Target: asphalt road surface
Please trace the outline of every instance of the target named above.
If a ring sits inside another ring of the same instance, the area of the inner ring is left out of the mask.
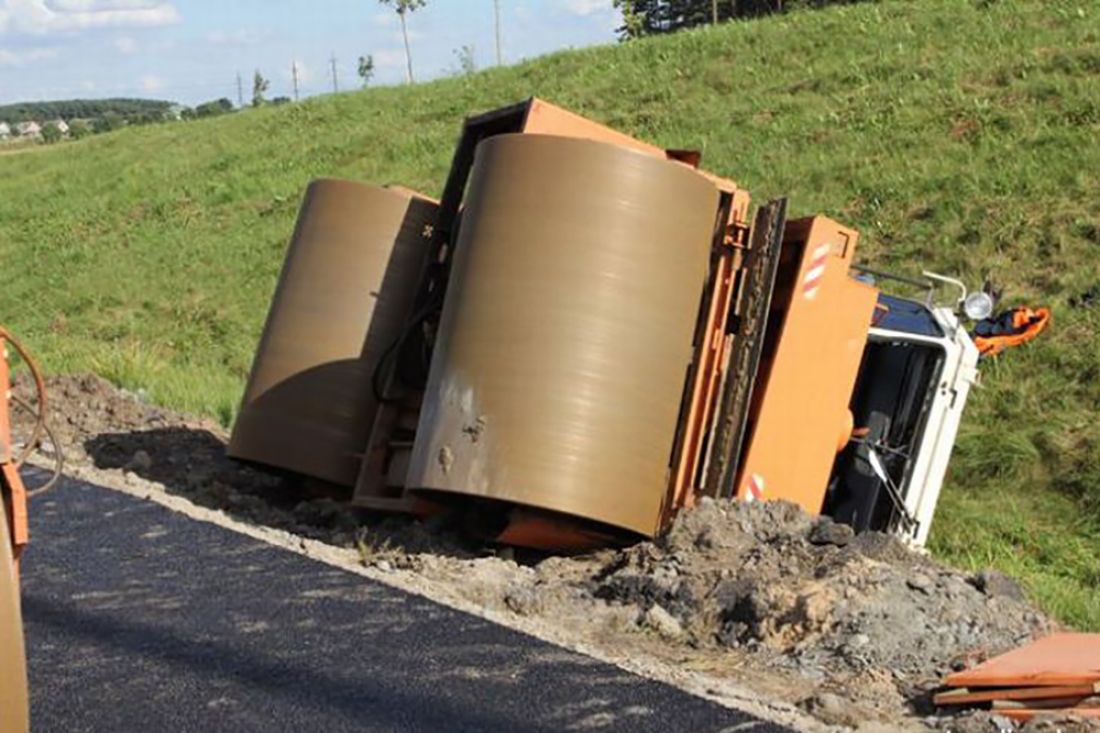
[[[24,564],[24,601],[34,733],[176,733],[451,731],[617,731],[646,732],[780,731],[784,729],[511,630],[132,497],[71,480],[32,503],[32,542]]]

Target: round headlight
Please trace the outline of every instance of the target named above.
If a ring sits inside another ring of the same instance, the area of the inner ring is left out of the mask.
[[[965,300],[963,304],[963,311],[967,318],[973,321],[980,321],[990,317],[994,309],[994,302],[992,297],[986,292],[976,292],[969,295]]]

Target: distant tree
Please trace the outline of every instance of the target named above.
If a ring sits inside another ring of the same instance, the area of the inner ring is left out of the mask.
[[[407,65],[406,74],[407,83],[412,84],[414,81],[413,68],[406,19],[406,15],[418,9],[426,6],[427,0],[378,0],[381,4],[393,7],[399,16],[402,32]]]
[[[60,141],[63,137],[62,129],[54,122],[49,122],[42,126],[41,131],[41,135],[44,142],[48,144],[52,144]]]
[[[74,139],[80,139],[91,135],[93,131],[92,127],[87,120],[74,120],[69,123],[69,129],[70,137]]]
[[[112,131],[121,128],[127,124],[125,118],[121,115],[115,112],[108,112],[103,115],[95,119],[93,123],[93,130],[97,133],[102,133]]]
[[[280,106],[283,105],[288,104],[292,101],[290,97],[286,96],[279,96],[272,99],[271,102],[272,105]]]
[[[163,122],[165,118],[163,112],[155,110],[148,110],[124,116],[126,120],[129,124],[138,125],[145,125]]]
[[[359,57],[358,62],[358,74],[362,81],[363,86],[367,87],[373,77],[375,68],[374,63],[373,56],[369,54]]]
[[[223,97],[217,100],[206,102],[197,106],[194,113],[196,117],[212,117],[234,111],[234,106],[231,100]]]
[[[474,46],[470,45],[464,45],[460,48],[454,50],[458,66],[459,73],[466,76],[474,74],[477,70],[477,66]]]
[[[270,84],[269,80],[263,77],[258,69],[254,72],[252,99],[252,107],[259,107],[263,105],[265,101],[265,94],[269,88]]]

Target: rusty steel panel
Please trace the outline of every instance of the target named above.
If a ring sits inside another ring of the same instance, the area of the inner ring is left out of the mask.
[[[29,717],[24,644],[18,586],[6,513],[0,506],[0,731],[7,733],[25,733],[29,727]]]
[[[711,182],[685,166],[606,143],[547,135],[510,134],[491,137],[478,147],[408,477],[408,487],[484,497],[574,515],[647,534],[655,533],[669,484],[669,466],[715,227],[720,194]]]
[[[408,192],[324,178],[309,184],[229,444],[229,455],[349,486],[354,484],[378,402],[372,380],[380,359],[400,336],[411,307],[438,205]]]
[[[1100,634],[1068,633],[1056,633],[989,660],[971,669],[949,674],[945,684],[958,687],[985,687],[1094,684],[1100,681]]]
[[[757,376],[782,244],[787,208],[787,199],[780,199],[768,203],[757,211],[752,233],[752,242],[744,270],[744,278],[738,312],[729,315],[736,326],[732,350],[725,376],[712,442],[704,493],[709,496],[730,498],[736,494],[735,478],[738,472],[750,405]]]

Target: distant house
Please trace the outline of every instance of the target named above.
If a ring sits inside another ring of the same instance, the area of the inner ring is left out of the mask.
[[[166,120],[181,120],[187,108],[183,105],[177,104],[173,104],[166,108],[164,114]]]
[[[41,137],[41,127],[37,122],[31,121],[17,123],[15,130],[18,136],[24,138],[36,138]]]
[[[60,119],[53,120],[46,123],[42,126],[53,125],[60,131],[63,136],[68,136],[70,132],[70,127],[64,120],[59,118]]]
[[[0,140],[5,140],[11,137],[12,132],[11,128],[9,124],[5,122],[0,122]]]

